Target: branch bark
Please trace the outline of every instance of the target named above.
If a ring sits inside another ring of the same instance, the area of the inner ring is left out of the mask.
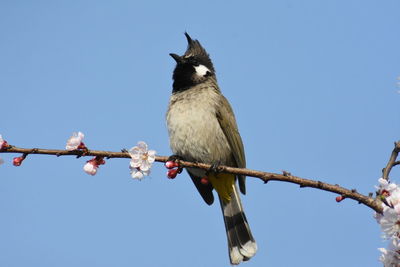
[[[362,195],[354,189],[348,189],[340,186],[327,183],[320,181],[298,177],[284,171],[282,174],[266,172],[242,168],[237,168],[225,166],[219,166],[219,171],[228,173],[244,175],[261,179],[265,183],[272,181],[282,181],[300,185],[302,188],[307,187],[314,188],[338,194],[343,198],[340,199],[349,198],[355,200],[374,210],[378,213],[382,213],[383,209],[382,210],[381,202],[375,199],[371,196]],[[36,154],[40,154],[60,156],[74,156],[78,157],[87,156],[97,156],[107,158],[130,158],[130,155],[126,152],[99,151],[97,150],[76,150],[72,151],[51,149],[29,148],[19,148],[14,146],[10,146],[0,151],[0,153],[22,153],[23,155]],[[191,167],[209,170],[212,165],[201,163],[182,161],[180,160],[176,162],[182,167]],[[169,158],[165,156],[156,156],[156,162],[166,162]],[[399,150],[396,150],[397,152],[396,156],[390,166],[388,173],[395,162]],[[397,142],[399,149],[400,149],[400,142]],[[388,167],[390,162],[389,160]]]

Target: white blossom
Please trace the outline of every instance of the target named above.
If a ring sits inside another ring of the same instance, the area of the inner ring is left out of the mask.
[[[71,137],[67,140],[66,149],[70,151],[78,149],[78,148],[82,143],[83,145],[82,139],[83,141],[84,135],[82,132],[74,132]]]
[[[98,165],[94,164],[92,161],[88,161],[84,166],[83,169],[86,173],[93,176],[97,173]]]
[[[386,248],[379,248],[380,252],[382,253],[379,259],[383,264],[384,267],[396,267],[400,266],[398,263],[399,261],[398,256],[397,258],[398,253],[394,251],[385,249]]]
[[[390,183],[388,180],[381,178],[378,179],[379,185],[380,186],[374,186],[380,191],[378,192],[386,191],[390,193],[390,194],[394,191],[399,190],[398,185],[394,183]]]
[[[385,207],[383,212],[383,216],[380,218],[379,222],[381,226],[381,229],[383,233],[383,237],[387,239],[389,239],[395,237],[397,238],[400,228],[400,220],[399,213],[397,213],[395,209],[389,207]]]
[[[380,225],[383,233],[383,238],[391,240],[387,249],[383,248],[380,248],[381,253],[380,260],[384,265],[386,267],[400,267],[400,207],[400,189],[398,185],[390,182],[380,177],[379,182],[379,186],[377,186],[378,191],[378,195],[382,198],[382,203],[383,213],[381,214],[376,213],[375,217]]]
[[[400,253],[399,255],[400,248],[399,241],[397,240],[392,240],[394,241],[390,242],[389,246],[387,249],[383,248],[378,248],[381,252],[380,261],[383,263],[384,267],[400,267]]]
[[[155,160],[156,151],[152,150],[148,150],[148,147],[146,143],[142,141],[139,141],[137,145],[137,146],[131,148],[128,152],[131,157],[130,165],[129,166],[132,178],[137,179],[141,179],[145,176],[149,175],[152,164]]]

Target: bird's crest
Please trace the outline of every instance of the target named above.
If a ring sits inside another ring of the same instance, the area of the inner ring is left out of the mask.
[[[188,42],[188,46],[183,58],[188,58],[193,57],[197,59],[209,69],[213,72],[215,72],[212,62],[207,51],[203,48],[198,40],[193,40],[186,31],[185,34],[186,37]]]

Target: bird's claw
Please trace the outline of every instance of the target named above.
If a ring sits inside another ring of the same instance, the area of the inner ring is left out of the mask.
[[[221,172],[220,163],[213,163],[210,167],[207,172],[208,173],[212,172],[213,173],[219,173]]]

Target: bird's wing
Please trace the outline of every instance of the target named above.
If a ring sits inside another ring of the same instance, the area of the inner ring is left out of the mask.
[[[242,168],[246,168],[246,163],[243,143],[237,127],[236,120],[232,109],[228,101],[225,97],[221,95],[220,102],[217,108],[217,118],[219,122],[220,126],[224,133],[233,153],[233,157],[236,163],[237,167]],[[240,191],[244,194],[246,193],[245,184],[245,175],[237,175],[239,181],[239,185]]]

